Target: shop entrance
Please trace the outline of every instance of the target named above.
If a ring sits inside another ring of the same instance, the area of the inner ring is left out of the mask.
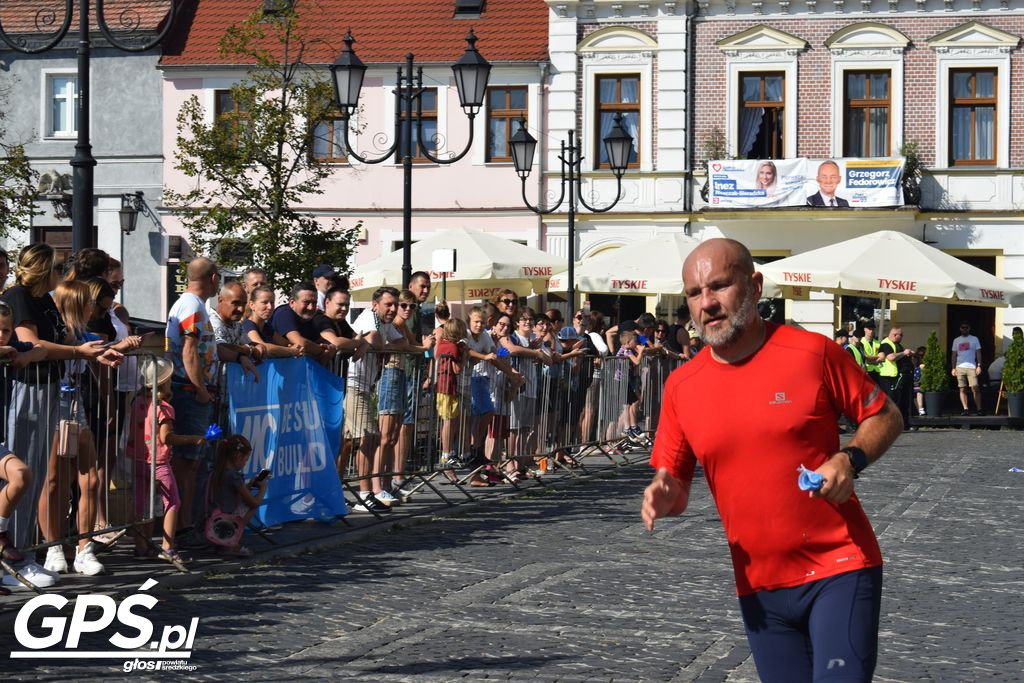
[[[590,308],[601,312],[605,317],[609,325],[614,325],[625,320],[634,320],[646,311],[646,296],[624,295],[592,294],[587,297],[590,302]]]

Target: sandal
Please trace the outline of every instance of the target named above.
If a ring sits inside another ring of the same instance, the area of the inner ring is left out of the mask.
[[[494,485],[485,479],[478,478],[474,478],[469,481],[469,485],[472,487],[489,487]]]
[[[181,563],[183,564],[188,561],[175,549],[163,549],[158,555],[159,559],[172,563]]]

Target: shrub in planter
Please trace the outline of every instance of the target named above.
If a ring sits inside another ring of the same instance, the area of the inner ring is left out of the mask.
[[[949,376],[946,371],[944,355],[938,341],[937,333],[933,330],[929,335],[926,345],[921,376],[921,390],[925,393],[926,411],[929,416],[936,417],[941,414],[941,393],[949,387]]]
[[[1011,344],[1008,348],[1005,356],[1002,379],[1003,387],[1007,393],[1009,411],[1010,417],[1021,417],[1024,400],[1024,338],[1020,335],[1015,335]]]

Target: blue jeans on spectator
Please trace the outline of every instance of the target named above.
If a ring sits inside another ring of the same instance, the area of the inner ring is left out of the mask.
[[[197,401],[193,391],[185,389],[185,385],[174,383],[172,387],[172,398],[171,403],[175,413],[174,433],[180,435],[205,435],[213,417],[214,401],[204,404]],[[206,487],[212,467],[211,459],[209,455],[209,443],[199,446],[175,446],[172,452],[172,457],[198,461],[198,468],[196,473],[195,494],[193,498],[191,511],[193,524],[198,528],[199,523],[206,518]]]

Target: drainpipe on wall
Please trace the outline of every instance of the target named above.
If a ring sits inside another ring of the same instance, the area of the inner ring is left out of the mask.
[[[546,109],[547,81],[550,71],[550,63],[545,61],[539,64],[541,79],[539,91],[539,123],[538,132],[540,168],[537,176],[539,205],[543,206],[545,177],[547,169],[546,165],[547,153],[547,135],[546,130],[547,114]],[[537,213],[538,244],[542,243],[546,244],[546,234],[544,230],[544,216]]]
[[[695,2],[688,5],[685,28],[687,50],[686,61],[686,122],[687,126],[686,143],[686,178],[684,188],[684,210],[687,216],[687,220],[684,228],[684,235],[692,236],[692,223],[695,153],[694,77],[692,68],[695,61],[695,48],[694,25],[698,6]]]

